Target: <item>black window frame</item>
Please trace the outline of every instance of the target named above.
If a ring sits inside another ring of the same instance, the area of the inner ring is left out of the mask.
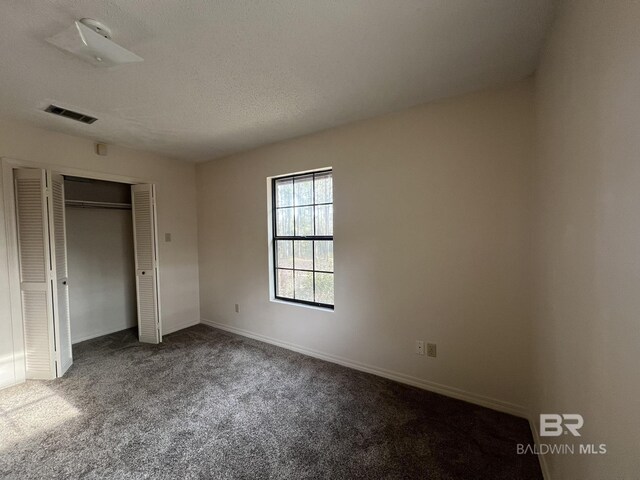
[[[315,176],[330,173],[332,174],[332,189],[333,187],[333,168],[329,168],[320,170],[286,175],[271,178],[272,210],[271,214],[272,228],[272,245],[274,298],[289,303],[300,304],[327,309],[334,310],[335,298],[335,282],[334,285],[334,304],[329,304],[286,297],[278,296],[278,288],[277,241],[282,240],[301,241],[299,240],[312,241],[313,249],[312,253],[313,265],[311,270],[303,269],[296,269],[294,264],[293,268],[284,270],[292,270],[294,273],[294,296],[295,294],[295,271],[305,271],[313,273],[313,290],[315,299],[315,273],[330,273],[334,275],[334,283],[335,281],[335,262],[332,272],[327,272],[320,270],[315,270],[315,241],[329,241],[334,242],[334,235],[309,235],[305,236],[295,235],[295,209],[294,212],[294,235],[282,236],[278,236],[277,225],[277,195],[276,182],[291,179],[295,185],[295,178],[313,176],[313,203],[308,206],[314,206],[313,223],[315,233],[316,224],[315,207],[318,205],[333,205],[333,191],[331,203],[315,203]]]

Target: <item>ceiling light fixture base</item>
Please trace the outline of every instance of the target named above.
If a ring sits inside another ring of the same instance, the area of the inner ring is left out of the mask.
[[[53,45],[78,57],[96,67],[105,68],[131,63],[142,62],[142,58],[111,40],[111,30],[103,24],[93,19],[83,18],[56,35],[45,40]]]
[[[80,22],[98,34],[110,40],[112,37],[112,33],[110,28],[98,21],[93,19],[87,18],[82,18]]]

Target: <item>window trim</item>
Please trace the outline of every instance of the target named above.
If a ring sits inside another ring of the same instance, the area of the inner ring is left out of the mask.
[[[333,168],[324,168],[322,169],[278,176],[270,178],[271,184],[271,240],[272,246],[271,250],[272,260],[273,299],[279,302],[291,304],[298,304],[333,311],[336,305],[279,296],[278,294],[277,263],[277,251],[276,246],[277,240],[285,240],[298,241],[302,240],[323,241],[334,241],[334,235],[324,235],[298,236],[294,235],[284,236],[277,236],[277,221],[276,182],[285,179],[293,179],[300,177],[313,176],[314,182],[313,200],[315,203],[315,176],[324,173],[333,172]],[[335,281],[335,263],[333,272],[325,272],[318,270],[298,269],[292,268],[283,270],[290,270],[294,272],[294,286],[295,284],[295,271],[308,271],[320,273],[332,273]],[[330,203],[323,203],[307,205],[302,206],[334,205],[333,201]],[[313,276],[313,287],[315,295],[315,273]],[[313,258],[315,268],[315,249],[314,247]],[[314,209],[314,231],[315,229],[315,207]]]

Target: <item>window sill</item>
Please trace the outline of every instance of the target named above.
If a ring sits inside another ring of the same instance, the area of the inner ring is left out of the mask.
[[[270,302],[296,307],[300,307],[308,309],[316,310],[328,313],[335,313],[335,306],[332,310],[332,308],[309,305],[303,303],[291,302],[286,301],[275,298],[270,298]]]

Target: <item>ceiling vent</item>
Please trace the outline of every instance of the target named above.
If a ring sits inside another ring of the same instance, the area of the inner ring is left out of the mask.
[[[55,105],[50,105],[44,110],[47,112],[56,115],[74,120],[82,123],[89,124],[93,124],[97,119],[97,118],[77,112],[60,107]]]

